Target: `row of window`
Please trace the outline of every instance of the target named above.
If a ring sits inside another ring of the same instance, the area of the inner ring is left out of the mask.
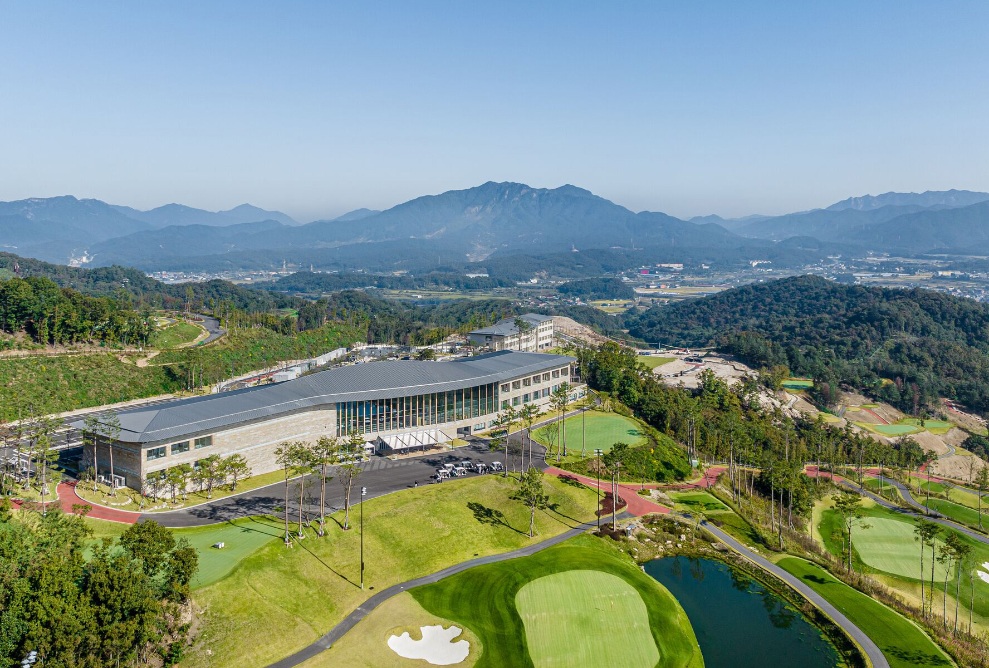
[[[550,396],[551,392],[555,392],[559,386],[557,385],[552,388],[544,388],[541,390],[537,390],[531,393],[526,393],[521,396],[516,396],[512,398],[511,403],[512,406],[518,406],[521,404],[527,404],[540,398],[545,398]],[[509,400],[502,400],[501,407],[504,409],[509,407]]]
[[[149,448],[146,452],[146,457],[147,461],[157,460],[168,456],[168,448],[171,448],[171,455],[176,455],[190,451],[190,441],[183,441],[166,446],[161,446],[153,448]],[[196,438],[193,442],[194,448],[198,450],[213,445],[213,436],[204,436],[206,437]]]
[[[518,390],[522,388],[540,384],[542,382],[548,382],[552,379],[557,379],[563,376],[567,376],[569,372],[568,368],[564,368],[541,374],[524,378],[507,383],[501,384],[500,388],[501,392],[506,394],[512,390]]]
[[[497,385],[493,383],[454,391],[385,399],[336,403],[337,435],[344,436],[354,433],[373,433],[453,422],[483,416],[497,411]]]

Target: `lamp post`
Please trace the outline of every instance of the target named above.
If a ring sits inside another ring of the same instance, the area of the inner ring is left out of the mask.
[[[597,501],[596,517],[597,523],[597,529],[600,533],[600,512],[601,508],[600,495],[600,458],[602,454],[602,449],[595,449],[595,453],[597,462],[596,468],[597,478],[597,485],[596,489]]]
[[[360,584],[362,591],[364,588],[364,571],[365,569],[364,556],[363,515],[363,504],[367,491],[367,487],[362,487],[361,492],[360,517],[359,521],[360,525]]]

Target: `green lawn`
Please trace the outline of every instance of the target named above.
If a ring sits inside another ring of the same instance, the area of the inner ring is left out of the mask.
[[[243,519],[221,524],[197,528],[173,530],[176,538],[186,538],[199,554],[199,570],[191,585],[195,589],[214,583],[227,575],[244,559],[269,542],[283,535],[283,525],[271,519],[259,517]],[[224,543],[223,550],[211,547],[220,542]]]
[[[899,436],[913,434],[922,431],[921,427],[905,424],[873,424],[856,422],[856,424],[866,429],[871,430],[886,436]]]
[[[176,347],[190,343],[198,338],[204,331],[201,327],[184,321],[177,321],[158,330],[155,335],[153,343],[154,347],[164,349]]]
[[[619,665],[630,668],[653,668],[659,660],[659,653],[650,630],[648,610],[638,591],[623,579],[615,575],[596,570],[570,570],[540,577],[521,587],[516,595],[515,605],[524,625],[527,649],[534,666],[580,666]]]
[[[493,667],[560,666],[703,666],[700,650],[686,614],[669,592],[609,543],[585,534],[526,558],[482,566],[411,591],[416,600],[430,613],[465,625],[479,637],[485,649],[476,665]],[[593,611],[566,610],[560,599],[595,608]],[[605,587],[596,601],[588,582]],[[558,574],[571,572],[580,574],[557,579]],[[607,605],[605,616],[596,608]],[[651,634],[651,651],[645,633]],[[537,583],[535,590],[528,590],[532,583]],[[543,612],[546,619],[536,619]]]
[[[638,356],[637,361],[651,370],[676,360],[676,358],[672,357],[650,356]]]
[[[972,527],[977,529],[979,525],[979,518],[977,510],[961,505],[940,499],[931,498],[927,505],[933,510],[958,523]],[[983,527],[987,526],[987,520],[985,512],[983,514]],[[924,499],[920,499],[921,503],[924,503]]]
[[[814,385],[814,381],[811,379],[806,379],[790,378],[782,382],[782,386],[787,389],[800,390],[811,389]]]
[[[567,418],[564,422],[564,427],[560,429],[561,434],[565,428],[567,450],[577,456],[583,448],[586,456],[593,456],[594,449],[600,449],[605,452],[609,451],[615,442],[624,442],[632,446],[648,444],[649,440],[636,421],[615,413],[596,411],[588,411],[585,415]],[[559,438],[553,434],[553,427],[545,426],[533,431],[533,439],[551,448],[555,448]],[[586,445],[583,443],[586,434]]]
[[[879,646],[892,668],[914,668],[918,666],[951,666],[951,659],[916,624],[863,593],[841,582],[817,565],[796,557],[786,557],[776,564],[797,577],[827,600],[846,616]]]
[[[924,420],[922,425],[918,418],[905,418],[898,421],[898,424],[910,425],[925,429],[934,434],[942,435],[948,432],[954,427],[953,423],[947,421],[929,420]]]
[[[341,531],[342,512],[334,515],[326,538],[308,537],[289,550],[280,540],[266,541],[226,576],[193,592],[196,603],[206,610],[202,638],[182,662],[188,668],[207,666],[211,668],[265,666],[310,644],[377,591],[397,583],[432,573],[478,556],[509,551],[566,531],[577,523],[592,519],[596,501],[594,491],[549,477],[544,479],[553,509],[536,513],[536,539],[527,538],[529,510],[509,498],[518,485],[513,478],[484,476],[419,487],[369,500],[364,508],[366,589],[359,589],[360,536],[357,530]],[[352,511],[352,525],[357,525],[357,510]]]
[[[692,491],[688,492],[670,492],[669,496],[676,502],[677,506],[683,506],[683,510],[705,513],[732,511],[728,507],[710,493],[703,491]]]

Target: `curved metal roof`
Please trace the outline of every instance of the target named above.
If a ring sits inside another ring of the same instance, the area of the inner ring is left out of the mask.
[[[121,426],[119,441],[143,444],[176,441],[244,424],[303,411],[329,407],[339,402],[392,398],[450,391],[488,383],[497,383],[569,364],[575,358],[561,355],[507,351],[441,362],[405,360],[372,362],[333,368],[282,383],[169,402],[117,412]],[[75,423],[76,428],[82,428],[82,423]]]

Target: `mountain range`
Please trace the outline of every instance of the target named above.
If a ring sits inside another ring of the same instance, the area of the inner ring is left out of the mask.
[[[710,215],[685,221],[661,212],[635,212],[579,187],[535,188],[523,184],[489,182],[476,187],[420,197],[383,211],[359,209],[333,219],[300,224],[285,214],[245,204],[226,211],[210,212],[174,203],[146,211],[68,196],[0,203],[0,249],[55,262],[71,261],[96,266],[119,264],[149,270],[185,270],[258,269],[280,267],[283,261],[326,268],[416,269],[426,265],[494,263],[510,257],[608,251],[617,254],[644,252],[643,261],[714,261],[725,258],[740,262],[764,258],[806,261],[809,257],[869,251],[918,254],[930,252],[969,254],[989,251],[989,193],[952,190],[920,193],[894,193],[850,198],[821,209],[778,216],[752,216],[731,221]]]

